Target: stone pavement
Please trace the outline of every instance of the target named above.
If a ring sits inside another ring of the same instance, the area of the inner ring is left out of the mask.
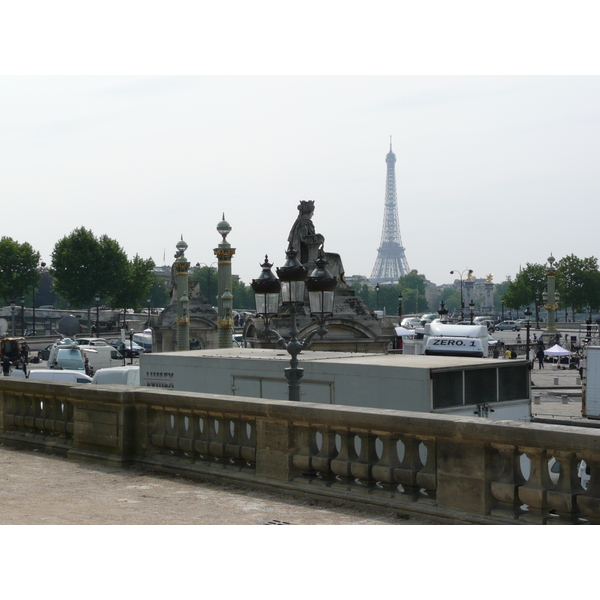
[[[558,370],[547,362],[544,369],[538,369],[538,365],[531,371],[532,379],[532,385],[531,392],[532,396],[531,411],[533,417],[550,418],[573,421],[575,423],[584,422],[600,426],[600,422],[582,417],[581,385],[579,381],[579,372],[575,370]],[[563,403],[563,398],[566,394],[568,403]],[[535,402],[535,397],[539,395],[540,403]]]
[[[354,508],[332,501],[310,499],[248,489],[224,483],[201,482],[174,475],[166,475],[134,468],[125,469],[90,463],[81,463],[58,456],[27,450],[16,450],[0,444],[0,524],[57,525],[256,525],[279,524],[302,525],[423,525],[435,523],[423,518],[410,517],[391,510]]]

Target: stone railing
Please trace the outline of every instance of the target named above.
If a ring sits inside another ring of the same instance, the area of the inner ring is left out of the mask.
[[[61,453],[72,458],[99,460],[125,466],[129,464],[198,477],[226,479],[245,485],[276,489],[392,509],[402,513],[421,514],[444,522],[569,524],[600,523],[600,437],[594,429],[420,413],[188,393],[117,386],[76,385],[0,378],[0,442]],[[589,488],[584,491],[577,477],[577,465],[583,459],[590,468]],[[547,461],[553,456],[562,465],[556,485],[551,480]],[[523,476],[524,454],[529,467],[528,479]]]

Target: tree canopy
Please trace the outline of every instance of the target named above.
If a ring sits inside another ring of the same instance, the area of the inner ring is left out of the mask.
[[[40,261],[40,254],[27,242],[21,244],[9,237],[3,237],[0,241],[0,294],[7,304],[12,300],[16,300],[39,283],[40,276],[38,269]]]
[[[83,227],[77,229],[57,242],[52,253],[50,272],[53,277],[55,291],[72,304],[79,307],[91,306],[94,302],[95,295],[98,294],[104,299],[116,294],[121,283],[125,279],[127,267],[127,257],[117,242],[105,236],[97,239],[91,231]]]

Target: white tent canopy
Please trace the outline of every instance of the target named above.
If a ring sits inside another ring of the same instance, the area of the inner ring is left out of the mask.
[[[546,356],[569,356],[573,353],[557,344],[556,344],[548,349],[543,351]]]

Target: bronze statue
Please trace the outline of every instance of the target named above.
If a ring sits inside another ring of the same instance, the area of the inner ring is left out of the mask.
[[[316,232],[312,219],[314,212],[314,200],[300,201],[298,208],[299,214],[292,228],[288,237],[288,241],[298,253],[298,260],[311,271],[316,265],[315,261],[318,257],[319,249],[324,248],[324,236]],[[339,283],[343,287],[347,287],[344,277],[344,270],[340,255],[338,254],[326,252],[325,257],[328,263],[328,269],[333,276],[337,277]]]

